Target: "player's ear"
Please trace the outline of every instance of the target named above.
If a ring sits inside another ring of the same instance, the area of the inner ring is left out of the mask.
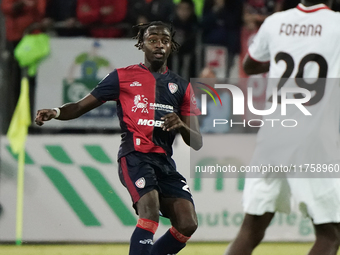
[[[140,45],[140,49],[144,52],[145,52],[144,47],[144,42],[141,42]]]

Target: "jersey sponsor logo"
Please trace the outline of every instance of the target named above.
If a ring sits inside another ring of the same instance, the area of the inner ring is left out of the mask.
[[[139,242],[140,244],[144,244],[153,245],[153,243],[152,239],[143,239],[145,240],[140,240]]]
[[[140,138],[136,138],[136,145],[138,145],[138,147],[141,143],[141,142]]]
[[[164,121],[149,119],[139,119],[137,124],[139,125],[146,126],[150,126],[161,127],[163,125]]]
[[[157,103],[150,103],[150,109],[155,110],[160,110],[168,112],[173,112],[173,107],[172,105],[168,105]]]
[[[148,113],[147,104],[148,106],[148,99],[142,95],[136,95],[134,98],[134,104],[136,104],[132,107],[132,111],[135,112],[139,109],[141,109],[141,112],[144,113]]]
[[[170,91],[172,94],[176,93],[178,89],[178,85],[174,83],[168,83],[168,87]]]
[[[135,81],[131,83],[130,86],[133,87],[138,87],[143,85],[137,81]]]
[[[192,106],[191,104],[191,109],[194,110],[198,109],[197,104],[196,98],[194,94],[192,94],[191,98],[191,102]]]
[[[145,187],[146,183],[145,179],[143,178],[145,177],[142,177],[138,179],[135,183],[136,187],[140,188],[141,189]]]
[[[197,103],[194,93],[191,97],[191,103],[196,106],[197,106]]]
[[[187,185],[186,181],[182,180],[180,181],[183,182],[185,185],[181,188],[185,191],[186,191],[191,194],[190,190],[189,185]]]

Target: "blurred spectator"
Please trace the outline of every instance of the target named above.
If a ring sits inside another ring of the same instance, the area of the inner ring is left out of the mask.
[[[83,36],[87,35],[85,30],[77,19],[76,16],[77,0],[48,0],[47,5],[45,22],[51,27],[52,25],[58,36]]]
[[[143,0],[128,0],[128,11],[126,20],[131,26],[131,27],[138,24],[143,23],[143,24],[148,23],[148,3],[151,1]],[[130,34],[130,36],[135,33],[131,29]]]
[[[175,6],[172,0],[129,0],[128,17],[128,22],[134,25],[141,23],[146,23],[157,20],[165,22],[169,22],[175,10]]]
[[[204,4],[205,0],[193,0],[194,5],[195,13],[198,19],[200,19],[202,17]],[[176,5],[182,1],[180,0],[173,0],[173,1]]]
[[[207,115],[201,115],[199,118],[200,125],[200,129],[201,133],[228,133],[230,130],[230,126],[226,124],[213,126],[214,119],[219,119],[223,118],[229,120],[231,117],[231,108],[232,110],[231,103],[232,101],[230,93],[223,91],[219,91],[219,95],[223,105],[218,104],[216,105],[212,98],[208,96],[207,99]],[[206,83],[211,86],[217,83],[224,83],[224,79],[221,80],[216,77],[216,74],[213,69],[209,67],[204,67],[199,74],[200,82]],[[202,104],[202,94],[207,94],[200,89],[196,88],[195,93],[196,97],[197,105],[201,110]]]
[[[339,12],[340,12],[340,0],[335,0],[333,3],[332,10]]]
[[[283,0],[246,0],[245,3],[244,9],[244,13],[243,17],[245,25],[248,30],[257,31],[258,29],[261,25],[266,17],[267,17],[273,13],[282,10],[282,4]]]
[[[243,60],[247,53],[250,44],[253,38],[266,17],[267,17],[275,12],[283,10],[284,1],[288,2],[285,5],[287,9],[290,3],[291,2],[295,2],[295,0],[245,0],[243,17],[244,23],[241,34],[241,51],[239,61],[239,77],[244,78],[249,77],[244,73],[242,65]]]
[[[35,30],[35,28],[40,28],[35,24],[42,22],[45,15],[46,4],[46,0],[3,0],[1,4],[1,8],[6,18],[6,35],[7,41],[12,43],[21,41],[20,40],[23,36],[25,32],[30,32]]]
[[[192,77],[196,77],[196,60],[195,55],[198,24],[197,18],[194,11],[194,4],[192,0],[182,0],[176,7],[176,11],[173,20],[173,25],[176,32],[175,36],[176,40],[181,46],[178,52],[173,54],[172,59],[168,64],[169,68],[174,69],[173,60],[176,60],[177,64],[177,70],[173,70],[184,78],[188,80]]]
[[[202,69],[200,74],[199,77],[200,78],[206,79],[207,78],[212,78],[216,79],[216,75],[212,68],[211,68],[207,66],[208,67],[205,67]]]
[[[78,0],[77,9],[77,17],[82,24],[89,26],[90,34],[92,37],[99,38],[110,38],[119,37],[123,36],[124,30],[118,27],[119,23],[125,19],[127,11],[127,0]]]
[[[230,0],[206,0],[203,13],[202,22],[203,31],[202,40],[204,44],[209,44],[214,45],[223,46],[227,47],[228,51],[228,59],[226,76],[229,77],[230,70],[233,64],[235,55],[240,52],[240,37],[242,22],[243,0],[236,1]]]
[[[283,0],[282,5],[282,10],[287,10],[293,8],[294,8],[302,1],[298,0]]]
[[[11,71],[9,75],[9,81],[8,106],[11,113],[13,112],[20,94],[21,76],[27,74],[24,74],[14,56],[14,50],[17,45],[24,35],[26,33],[39,33],[40,29],[44,28],[45,23],[44,21],[46,6],[46,0],[2,0],[1,8],[5,16],[7,49],[10,54],[8,65]],[[35,82],[35,77],[29,77],[30,93],[31,113],[33,112],[34,104]]]

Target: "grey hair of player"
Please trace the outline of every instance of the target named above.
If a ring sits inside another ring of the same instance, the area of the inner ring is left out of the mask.
[[[324,4],[330,7],[332,5],[333,1],[334,0],[301,0],[301,3],[305,5],[306,6],[310,6],[318,4]]]
[[[174,38],[176,32],[173,28],[172,24],[170,24],[170,25],[160,21],[155,21],[148,23],[144,24],[142,23],[135,26],[133,26],[133,28],[137,28],[139,29],[137,35],[132,39],[138,39],[137,44],[135,44],[135,48],[136,46],[139,50],[142,49],[143,45],[144,35],[148,28],[152,26],[161,26],[166,28],[170,31],[171,39],[171,51],[174,52],[178,51],[180,45]]]

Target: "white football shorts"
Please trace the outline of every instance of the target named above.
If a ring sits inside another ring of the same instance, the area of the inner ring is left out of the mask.
[[[243,206],[246,213],[253,215],[262,215],[266,212],[277,212],[290,213],[291,207],[291,199],[297,204],[303,215],[312,219],[314,224],[336,223],[340,221],[340,178],[270,178],[266,178],[246,178],[243,196]]]

